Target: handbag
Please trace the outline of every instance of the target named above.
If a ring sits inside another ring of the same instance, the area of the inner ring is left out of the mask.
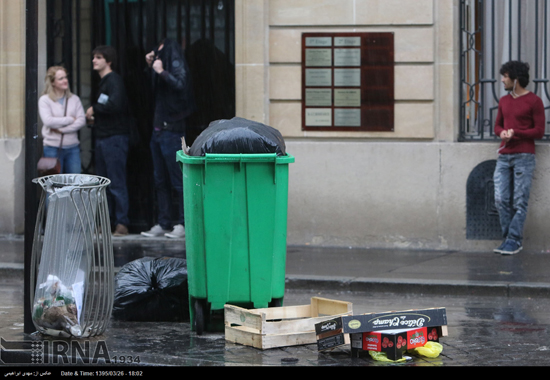
[[[60,174],[61,170],[61,164],[59,158],[59,153],[62,148],[63,138],[64,135],[62,134],[59,148],[57,157],[41,157],[37,164],[37,170],[39,176],[46,176],[51,175]],[[64,116],[66,116],[68,101],[68,97],[66,100]]]
[[[37,169],[39,176],[46,176],[51,175],[60,174],[61,166],[58,157],[41,157],[38,162]]]

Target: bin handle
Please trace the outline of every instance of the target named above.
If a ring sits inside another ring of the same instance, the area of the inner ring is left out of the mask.
[[[203,184],[207,183],[206,182],[207,170],[208,163],[223,162],[230,162],[239,163],[239,171],[242,171],[243,163],[252,162],[270,162],[272,161],[275,167],[277,161],[277,157],[278,157],[276,153],[260,154],[226,154],[206,153],[204,161],[204,169]],[[276,184],[276,171],[274,167],[274,184]]]
[[[209,161],[212,162],[216,161],[223,162],[265,162],[276,161],[277,157],[277,153],[257,154],[225,154],[209,153],[205,153],[205,161]]]

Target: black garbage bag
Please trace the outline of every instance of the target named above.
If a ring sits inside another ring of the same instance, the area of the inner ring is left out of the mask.
[[[113,308],[113,317],[118,320],[133,321],[172,322],[189,320],[188,280],[186,260],[178,258],[170,258],[166,257],[156,258],[144,258],[135,260],[123,266],[115,277],[115,292]]]
[[[207,153],[232,154],[275,153],[279,156],[286,156],[286,149],[284,140],[280,132],[276,129],[261,123],[238,117],[230,119],[225,119],[213,121],[195,140],[190,148],[189,155],[194,156],[203,156]]]

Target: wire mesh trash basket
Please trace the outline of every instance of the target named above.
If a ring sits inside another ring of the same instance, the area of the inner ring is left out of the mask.
[[[114,293],[114,264],[109,215],[106,192],[110,180],[102,177],[78,174],[59,174],[34,179],[43,189],[40,200],[33,241],[31,268],[31,300],[32,320],[37,330],[45,335],[84,338],[100,335],[105,331],[112,312]]]

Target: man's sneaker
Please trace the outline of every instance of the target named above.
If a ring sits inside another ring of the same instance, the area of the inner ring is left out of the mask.
[[[141,235],[148,237],[157,237],[162,236],[168,232],[171,232],[168,230],[164,230],[161,226],[157,224],[158,225],[153,226],[149,231],[145,231],[141,232]]]
[[[128,235],[128,229],[125,225],[119,224],[116,227],[114,233],[113,231],[113,236],[118,237],[124,236]]]
[[[512,255],[517,253],[521,251],[523,246],[519,243],[515,241],[509,240],[507,240],[504,245],[501,251],[502,256],[503,255]]]
[[[185,237],[185,230],[183,225],[179,224],[175,226],[172,232],[166,233],[165,234],[166,237],[173,238],[181,238]]]
[[[493,250],[494,253],[502,253],[502,249],[504,248],[506,241],[505,239],[498,247]]]

